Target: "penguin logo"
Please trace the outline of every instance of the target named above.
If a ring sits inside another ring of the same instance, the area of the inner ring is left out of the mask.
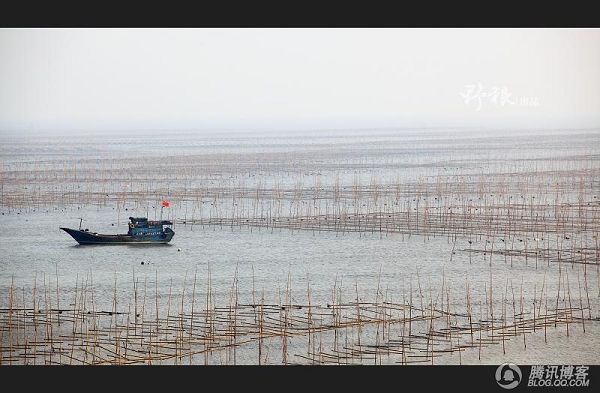
[[[502,363],[497,369],[495,374],[495,378],[499,386],[505,389],[512,389],[519,385],[522,378],[522,374],[520,368],[516,364],[512,363]]]

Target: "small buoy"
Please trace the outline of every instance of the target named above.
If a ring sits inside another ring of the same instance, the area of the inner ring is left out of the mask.
[[[178,248],[177,251],[180,252],[181,250],[181,248]]]
[[[144,261],[143,262],[142,260],[141,265],[144,265]]]

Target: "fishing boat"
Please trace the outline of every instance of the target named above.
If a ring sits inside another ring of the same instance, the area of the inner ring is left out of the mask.
[[[81,220],[79,229],[73,229],[62,227],[59,228],[66,232],[74,238],[78,243],[83,245],[94,244],[139,244],[162,243],[168,243],[173,237],[175,233],[170,227],[173,223],[167,220],[151,221],[143,217],[129,217],[129,229],[127,234],[101,234],[94,232],[90,232],[89,229],[81,229]]]

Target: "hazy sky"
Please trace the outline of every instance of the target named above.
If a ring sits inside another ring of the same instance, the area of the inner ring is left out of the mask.
[[[91,130],[116,129],[291,129],[459,126],[494,128],[510,127],[531,128],[579,128],[600,127],[600,29],[69,29],[0,29],[0,131]]]

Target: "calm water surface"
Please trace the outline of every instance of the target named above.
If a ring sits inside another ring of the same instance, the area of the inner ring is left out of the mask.
[[[464,308],[465,285],[468,280],[474,299],[481,299],[492,278],[493,290],[502,293],[508,280],[520,289],[522,284],[526,302],[532,302],[534,286],[538,291],[544,281],[549,294],[556,290],[558,279],[557,265],[514,258],[512,266],[502,256],[488,257],[460,252],[452,254],[453,244],[448,238],[369,233],[345,233],[175,225],[176,234],[171,244],[164,246],[80,246],[58,226],[77,228],[82,217],[84,227],[100,233],[126,233],[128,216],[146,216],[146,209],[128,205],[126,211],[112,206],[44,206],[16,209],[1,205],[4,233],[0,241],[0,305],[6,307],[11,283],[19,288],[32,289],[35,280],[39,288],[45,281],[54,288],[59,279],[61,304],[72,304],[75,285],[86,279],[93,282],[99,308],[110,309],[115,285],[124,308],[131,295],[134,277],[154,290],[155,284],[163,298],[172,286],[179,294],[185,282],[189,287],[196,273],[198,297],[205,294],[209,267],[217,304],[227,304],[234,277],[238,276],[241,302],[250,302],[254,293],[264,293],[266,302],[278,303],[290,277],[293,303],[306,303],[306,289],[309,281],[314,303],[330,302],[333,286],[342,287],[348,301],[354,300],[357,285],[361,300],[374,301],[378,284],[391,300],[400,300],[407,292],[411,281],[416,292],[417,276],[424,288],[440,288],[443,279],[452,292],[453,307]],[[247,184],[293,184],[302,178],[309,186],[318,175],[322,184],[351,183],[357,175],[367,179],[375,175],[381,182],[424,178],[442,173],[471,174],[522,171],[545,167],[569,169],[580,166],[598,165],[600,150],[600,132],[594,131],[507,133],[501,136],[476,132],[433,131],[404,131],[303,133],[255,135],[188,134],[133,136],[41,138],[2,136],[0,151],[4,171],[22,170],[80,160],[83,168],[90,160],[113,159],[134,154],[144,157],[226,154],[257,157],[257,169],[247,179]],[[496,363],[502,360],[530,363],[599,363],[600,331],[598,322],[589,322],[585,334],[575,325],[567,339],[563,330],[549,330],[551,340],[545,344],[541,333],[528,335],[527,350],[517,338],[509,343],[507,356],[496,346],[485,351],[480,362],[475,351],[466,351],[462,356],[462,363]],[[600,314],[600,286],[597,269],[590,267],[588,272],[591,312],[596,319]],[[577,274],[584,275],[581,267],[569,265],[569,282],[577,289]],[[182,208],[163,211],[166,218],[183,218]],[[227,166],[217,177],[239,176]],[[443,363],[458,363],[457,354],[439,359]],[[270,165],[261,166],[261,154]]]

